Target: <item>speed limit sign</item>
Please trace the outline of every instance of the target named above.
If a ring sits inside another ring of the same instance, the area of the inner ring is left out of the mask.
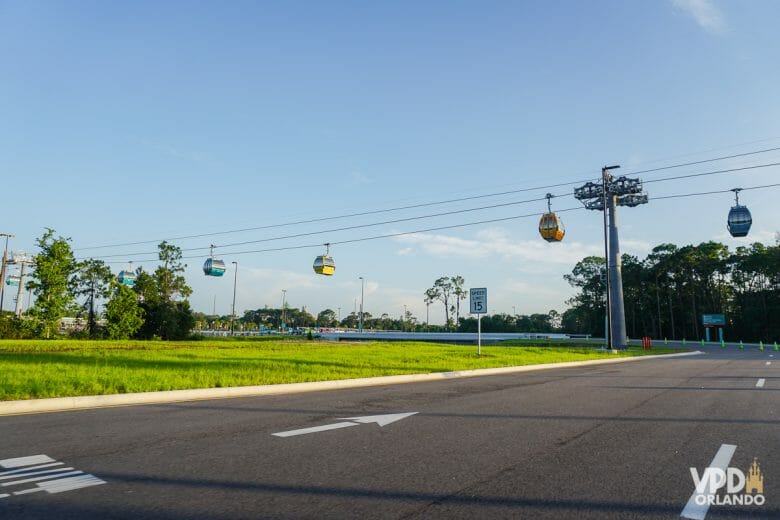
[[[487,314],[487,288],[470,288],[470,314]]]

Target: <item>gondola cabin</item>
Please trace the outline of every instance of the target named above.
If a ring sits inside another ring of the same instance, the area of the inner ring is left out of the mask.
[[[335,274],[335,262],[331,256],[324,255],[320,255],[315,258],[313,265],[313,270],[318,274],[325,275],[329,276]]]
[[[565,230],[562,221],[551,209],[551,200],[554,196],[548,193],[546,196],[548,203],[548,212],[542,215],[539,224],[539,232],[542,238],[549,242],[560,242],[564,238]]]
[[[547,213],[542,216],[539,225],[539,233],[547,242],[559,242],[563,240],[565,232],[562,222],[555,213]]]
[[[335,263],[333,259],[329,254],[329,243],[325,243],[326,251],[324,255],[317,256],[314,261],[313,265],[313,269],[317,274],[329,276],[333,275],[335,272]]]
[[[130,270],[121,270],[117,278],[120,284],[127,285],[125,286],[133,287],[135,283],[136,277],[135,273]]]
[[[205,275],[208,276],[220,277],[224,275],[226,269],[224,261],[220,259],[214,258],[214,250],[215,246],[212,244],[210,247],[210,257],[204,262],[203,269]]]
[[[203,269],[205,276],[211,276],[220,277],[224,275],[226,269],[225,264],[223,260],[211,257],[204,262]]]
[[[745,206],[739,204],[738,194],[741,189],[734,189],[736,200],[735,205],[730,209],[727,220],[727,226],[728,230],[733,237],[744,237],[748,235],[752,222],[752,217],[749,209]]]
[[[752,217],[750,212],[746,206],[734,206],[729,212],[727,222],[727,227],[730,233],[734,237],[744,237],[748,235],[752,222]]]

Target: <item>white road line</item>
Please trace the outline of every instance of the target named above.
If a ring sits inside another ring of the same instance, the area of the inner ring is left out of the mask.
[[[764,378],[760,378],[757,382],[755,387],[760,388],[764,387],[765,383],[766,382]]]
[[[705,499],[703,505],[697,504],[697,496],[709,496],[709,493],[700,493],[694,490],[680,516],[686,518],[693,520],[704,520],[709,509],[709,505]],[[709,468],[717,468],[725,472],[737,447],[736,445],[722,444],[709,466]]]
[[[282,432],[272,434],[273,436],[282,437],[288,437],[331,430],[354,426],[358,426],[360,423],[350,422],[341,422],[327,425],[308,428]]]
[[[69,471],[75,469],[72,467],[68,467],[66,468],[60,468],[51,470],[37,471],[26,471],[18,473],[12,475],[0,476],[0,480],[4,480],[18,478],[22,478],[30,476],[49,474],[57,473],[62,472]]]
[[[56,466],[60,466],[64,464],[63,462],[55,462],[57,463],[46,464],[35,466],[27,467],[19,469],[0,472],[0,476],[16,474],[44,468]]]
[[[64,492],[97,485],[105,484],[106,482],[90,474],[87,474],[79,476],[51,481],[43,482],[36,485],[50,493],[57,493]]]
[[[36,487],[16,492],[13,495],[24,495],[44,491],[48,493],[53,494],[70,491],[78,489],[97,485],[106,484],[106,482],[90,474],[76,476],[57,480],[38,483]]]
[[[0,499],[5,498],[10,496],[12,495],[6,494],[0,494]]]
[[[43,491],[44,489],[40,487],[35,487],[33,488],[27,489],[20,491],[19,491],[12,493],[16,496],[20,495],[24,495]]]
[[[32,456],[0,460],[0,467],[7,468],[15,468],[25,466],[48,463],[55,462],[55,460],[45,455],[36,455]]]
[[[32,478],[23,480],[4,483],[0,484],[0,486],[4,487],[17,485],[25,483],[34,482],[44,480],[49,480],[62,477],[74,475],[80,475],[84,472],[76,470],[70,472],[53,475],[49,475],[45,476]]]

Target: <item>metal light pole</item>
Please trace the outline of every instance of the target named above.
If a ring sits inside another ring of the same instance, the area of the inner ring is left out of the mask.
[[[624,176],[614,178],[608,171],[619,168],[619,165],[602,167],[602,177],[600,183],[589,182],[574,190],[574,196],[583,203],[586,209],[604,211],[604,237],[606,284],[606,294],[607,348],[627,348],[627,339],[622,284],[621,263],[617,225],[617,206],[625,206],[634,207],[648,202],[648,197],[643,191],[641,180],[628,178]]]
[[[236,293],[237,279],[237,261],[230,262],[235,265],[234,281],[233,300],[232,304],[231,325],[231,336],[235,335],[234,334],[234,323],[236,315],[235,312]]]
[[[430,331],[429,330],[429,307],[431,302],[427,300],[426,301],[426,332]]]
[[[364,279],[362,276],[358,278],[361,280],[361,299],[360,304],[359,325],[359,333],[363,333],[363,315],[364,293]]]
[[[5,245],[3,253],[2,262],[2,266],[0,269],[0,312],[2,312],[3,306],[5,279],[7,256],[8,242],[9,238],[15,237],[15,235],[6,233],[0,233],[0,237],[5,237]]]
[[[282,303],[281,318],[281,324],[279,325],[284,325],[286,322],[285,317],[286,319],[286,294],[287,290],[283,289],[282,291],[283,295]]]

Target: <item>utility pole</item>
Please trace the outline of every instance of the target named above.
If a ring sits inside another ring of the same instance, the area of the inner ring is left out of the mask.
[[[3,303],[5,280],[7,258],[8,242],[9,238],[14,238],[16,235],[5,233],[0,233],[0,237],[5,237],[5,245],[2,258],[2,267],[0,267],[0,314],[3,308]]]
[[[234,277],[233,300],[232,304],[231,325],[231,336],[235,335],[234,334],[234,323],[236,315],[235,310],[236,295],[237,273],[237,262],[233,261],[232,263],[235,267]]]
[[[604,211],[604,242],[606,269],[606,290],[607,348],[611,350],[615,348],[623,349],[627,347],[627,339],[623,296],[621,263],[617,222],[617,206],[635,207],[648,202],[648,196],[643,191],[641,180],[623,176],[615,178],[609,172],[620,167],[620,165],[602,167],[602,177],[600,183],[589,182],[574,190],[574,196],[583,203],[586,209]]]
[[[363,329],[363,314],[364,292],[364,279],[362,276],[358,278],[361,280],[361,299],[360,304],[359,327],[359,333],[361,333],[362,335]]]

